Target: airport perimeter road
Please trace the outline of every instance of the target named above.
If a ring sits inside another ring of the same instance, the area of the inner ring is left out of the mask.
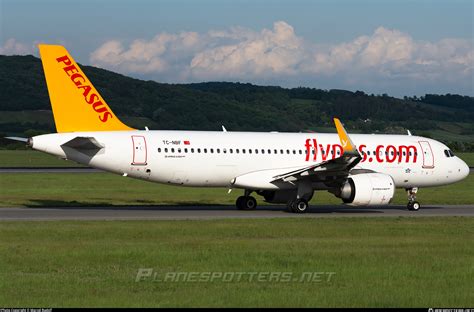
[[[0,208],[0,221],[15,221],[68,220],[185,220],[239,218],[282,218],[286,217],[301,218],[336,217],[396,217],[400,216],[411,217],[438,216],[474,216],[474,205],[429,205],[416,212],[408,211],[405,206],[393,206],[377,208],[368,208],[337,206],[315,206],[306,214],[295,214],[286,212],[283,206],[263,206],[255,211],[240,211],[229,205],[220,206],[136,206],[100,207],[62,207]]]

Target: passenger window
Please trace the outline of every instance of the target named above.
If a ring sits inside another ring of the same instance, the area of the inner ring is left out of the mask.
[[[263,150],[262,148],[261,153],[264,154],[265,152],[264,148]]]
[[[287,154],[290,154],[290,151],[288,150],[286,150]]]
[[[161,153],[161,148],[158,148],[158,152]]]
[[[174,148],[171,148],[171,152],[174,153]]]
[[[233,149],[229,149],[229,151],[232,155],[233,152]]]
[[[216,149],[217,153],[220,153],[220,149]]]
[[[198,153],[201,153],[201,151],[199,147],[197,150]]]
[[[168,153],[168,148],[166,148],[164,149],[165,153]]]
[[[212,147],[210,150],[210,153],[213,153],[214,151],[214,149]]]
[[[187,153],[188,151],[187,147],[186,149],[185,147],[184,152]]]
[[[278,153],[276,149],[274,150],[274,154],[277,154]]]
[[[250,148],[249,150],[249,154],[252,154],[252,150]]]
[[[204,148],[203,152],[204,150],[204,153],[207,153],[207,148]]]

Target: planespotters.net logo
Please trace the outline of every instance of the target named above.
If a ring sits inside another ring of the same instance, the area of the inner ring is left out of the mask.
[[[222,271],[190,272],[180,271],[164,272],[155,270],[152,268],[139,268],[134,282],[142,282],[175,283],[179,282],[200,283],[214,282],[237,283],[241,282],[260,283],[330,283],[334,278],[337,272],[303,272],[299,273],[289,272],[274,272],[270,271],[262,272],[236,272]]]

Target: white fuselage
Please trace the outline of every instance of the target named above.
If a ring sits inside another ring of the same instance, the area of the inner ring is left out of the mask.
[[[97,168],[127,176],[161,183],[189,186],[202,186],[229,187],[236,177],[252,173],[263,181],[256,181],[255,187],[261,189],[274,189],[279,187],[267,183],[271,177],[333,158],[340,157],[342,150],[337,134],[304,133],[218,132],[198,131],[106,131],[102,132],[77,132],[41,135],[33,138],[33,148]],[[397,135],[382,135],[352,134],[351,138],[364,159],[353,169],[364,169],[389,175],[393,178],[396,186],[404,188],[437,186],[456,182],[466,177],[469,173],[469,168],[460,158],[447,155],[448,147],[437,141],[419,136]],[[94,155],[87,155],[71,148],[60,146],[76,137],[92,137],[104,147]]]

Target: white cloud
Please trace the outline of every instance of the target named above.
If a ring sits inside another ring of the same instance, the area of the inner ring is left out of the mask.
[[[24,55],[33,54],[33,47],[17,41],[16,39],[12,38],[11,38],[4,42],[2,46],[0,46],[0,54],[5,55]]]
[[[93,65],[95,65],[122,71],[129,73],[160,73],[170,69],[174,65],[173,61],[188,57],[189,53],[193,53],[196,48],[200,45],[199,34],[194,32],[184,32],[177,34],[162,33],[155,36],[152,40],[148,41],[141,39],[134,41],[125,49],[123,43],[117,40],[112,40],[105,43],[92,53],[90,59]]]
[[[304,53],[303,40],[295,35],[293,27],[284,22],[275,22],[273,30],[264,29],[259,33],[244,31],[240,37],[234,34],[228,37],[240,39],[235,44],[228,44],[207,48],[194,56],[190,64],[191,74],[197,77],[206,77],[209,79],[230,77],[235,78],[272,75],[276,74],[289,75],[295,74],[299,63],[303,58],[302,54]],[[223,33],[221,37],[225,38]]]
[[[301,84],[310,86],[321,87],[321,82],[330,81],[331,87],[360,88],[372,89],[376,86],[404,89],[409,89],[414,85],[446,86],[459,84],[470,94],[474,93],[471,86],[474,66],[474,53],[473,42],[468,40],[448,38],[434,42],[415,40],[409,35],[398,30],[379,27],[373,33],[355,38],[351,41],[328,45],[317,44],[297,35],[292,26],[283,21],[277,21],[272,28],[256,31],[241,27],[209,31],[205,33],[185,32],[172,34],[160,33],[150,40],[139,39],[127,44],[119,40],[107,41],[91,54],[90,60],[95,65],[128,74],[132,74],[161,81],[180,82],[211,80],[227,80],[259,83],[272,81],[288,86]]]

